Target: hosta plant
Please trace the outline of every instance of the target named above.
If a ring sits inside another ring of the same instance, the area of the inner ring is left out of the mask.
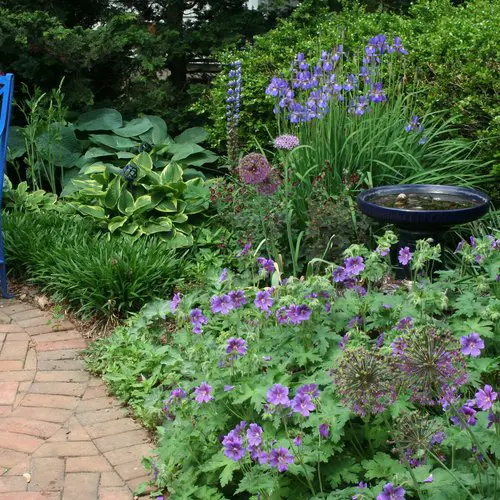
[[[402,247],[398,262],[411,268],[413,282],[394,282],[386,255],[395,240],[394,233],[380,238],[376,252],[353,244],[339,261],[321,274],[284,280],[276,263],[246,247],[239,253],[243,274],[227,268],[198,291],[151,303],[126,327],[118,328],[112,337],[95,342],[88,355],[90,369],[103,373],[112,390],[129,403],[139,417],[158,432],[157,456],[149,461],[160,493],[175,499],[258,499],[457,500],[498,497],[500,442],[500,423],[498,389],[500,315],[498,289],[500,234],[471,240],[459,247],[460,266],[434,276],[426,271],[440,256],[440,248],[422,240],[414,251]]]
[[[183,169],[175,162],[168,163],[159,171],[154,170],[151,156],[143,151],[121,170],[111,165],[96,164],[85,169],[86,178],[73,180],[75,191],[67,196],[68,202],[82,214],[99,221],[101,226],[110,233],[120,232],[135,237],[156,234],[163,239],[169,241],[173,248],[189,246],[193,243],[190,217],[207,209],[209,205],[209,191],[203,179],[198,177],[188,180],[183,180]]]

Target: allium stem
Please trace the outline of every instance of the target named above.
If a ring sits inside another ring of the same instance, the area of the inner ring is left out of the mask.
[[[441,467],[449,473],[457,483],[467,494],[470,498],[474,499],[474,497],[470,492],[457,477],[433,452],[429,450],[429,452],[434,459],[441,465]]]

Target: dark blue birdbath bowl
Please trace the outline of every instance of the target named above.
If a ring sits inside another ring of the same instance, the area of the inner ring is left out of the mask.
[[[417,240],[431,238],[437,243],[441,241],[445,232],[450,227],[475,220],[487,213],[490,201],[489,197],[480,191],[469,188],[444,185],[411,184],[383,186],[366,190],[357,195],[357,199],[360,210],[366,215],[380,222],[394,224],[399,232],[399,248],[407,246],[413,251]]]

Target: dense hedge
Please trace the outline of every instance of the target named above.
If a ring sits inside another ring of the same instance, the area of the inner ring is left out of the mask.
[[[339,14],[317,6],[323,2],[306,2],[276,29],[256,39],[254,44],[240,51],[227,52],[220,56],[223,63],[237,58],[242,61],[243,82],[241,124],[242,141],[249,142],[255,135],[262,140],[270,140],[266,127],[273,127],[275,122],[272,111],[273,105],[264,92],[272,76],[288,70],[290,62],[300,50],[314,56],[323,48],[328,49],[342,41],[347,49],[366,45],[367,39],[383,32],[389,37],[400,35],[409,53],[407,57],[409,78],[417,75],[422,84],[421,107],[450,111],[450,114],[456,114],[463,134],[469,137],[489,137],[493,145],[494,136],[500,135],[500,103],[497,97],[500,90],[497,55],[500,36],[497,28],[500,24],[500,4],[498,0],[472,0],[456,7],[448,0],[419,0],[409,10],[407,15],[385,12],[368,13],[360,6],[355,4],[344,8]],[[221,75],[215,82],[212,92],[204,98],[211,101],[210,107],[204,99],[197,104],[197,109],[212,121],[213,142],[221,146],[225,139],[225,75]]]
[[[9,272],[37,285],[56,300],[68,303],[74,312],[85,319],[114,321],[140,309],[144,304],[156,297],[163,297],[169,294],[182,269],[181,259],[160,240],[146,239],[136,240],[119,236],[109,239],[99,233],[91,222],[81,217],[52,212],[36,213],[6,213],[3,219],[6,259]]]

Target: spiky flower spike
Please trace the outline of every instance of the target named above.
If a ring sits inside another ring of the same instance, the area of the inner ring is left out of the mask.
[[[443,441],[445,437],[443,430],[435,420],[431,420],[425,415],[416,411],[404,413],[398,418],[392,434],[395,447],[394,451],[399,453],[402,462],[408,461],[410,467],[416,467],[425,463],[427,452],[435,447]]]
[[[424,326],[404,335],[405,344],[394,356],[398,368],[404,374],[403,379],[405,387],[410,390],[412,400],[424,404],[437,404],[440,400],[443,405],[443,397],[450,398],[457,388],[467,382],[466,366],[458,343],[448,331],[441,331],[429,326]]]
[[[359,415],[374,414],[382,412],[396,400],[397,376],[392,359],[379,351],[370,351],[363,347],[356,347],[345,350],[337,367],[333,371],[333,379],[343,403]]]

